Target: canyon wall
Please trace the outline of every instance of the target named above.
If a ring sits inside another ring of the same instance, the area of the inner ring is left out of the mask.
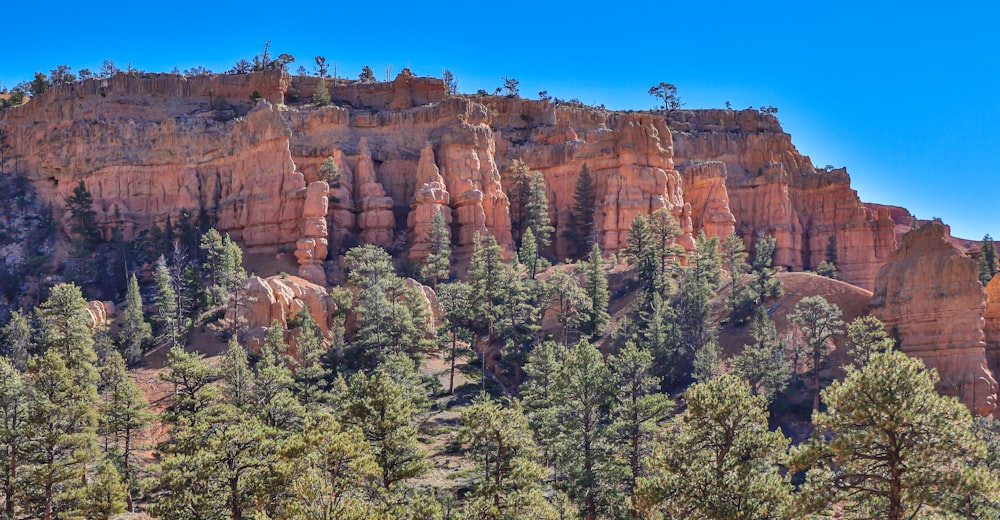
[[[887,330],[897,339],[903,352],[923,360],[927,367],[936,369],[940,377],[938,391],[957,396],[975,412],[981,415],[991,415],[996,407],[997,384],[988,362],[984,315],[987,307],[986,294],[978,278],[977,262],[957,249],[949,242],[950,232],[947,226],[937,222],[931,222],[904,235],[900,248],[889,255],[886,264],[879,269],[870,306],[873,314],[885,323]]]
[[[697,232],[722,237],[735,229],[749,243],[766,232],[778,238],[777,263],[793,270],[809,269],[834,256],[843,280],[871,289],[877,269],[895,246],[890,212],[868,209],[857,199],[845,170],[819,170],[797,152],[775,118],[750,110],[706,110],[663,113],[617,112],[578,104],[493,96],[448,96],[441,80],[417,77],[405,69],[391,82],[367,84],[347,80],[327,81],[333,104],[319,107],[308,103],[319,79],[269,71],[251,74],[184,77],[167,74],[124,74],[57,87],[22,106],[0,113],[0,127],[9,132],[16,170],[28,177],[61,218],[64,199],[81,180],[94,196],[98,219],[107,236],[116,227],[128,238],[181,213],[205,214],[220,231],[227,232],[252,253],[296,252],[302,277],[318,283],[326,259],[358,243],[374,243],[415,260],[426,254],[425,234],[434,212],[444,209],[458,257],[467,257],[474,247],[474,235],[490,233],[510,252],[519,231],[512,228],[509,199],[511,163],[517,158],[544,175],[556,232],[549,254],[564,255],[570,248],[560,233],[567,223],[580,170],[586,165],[595,179],[598,241],[608,254],[622,249],[634,216],[665,208],[677,217],[686,235],[679,241],[689,249]],[[336,173],[319,171],[327,158],[333,158]]]

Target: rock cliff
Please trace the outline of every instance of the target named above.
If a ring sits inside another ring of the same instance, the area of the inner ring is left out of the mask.
[[[9,132],[17,171],[25,175],[60,217],[63,199],[81,180],[94,196],[99,221],[108,235],[115,226],[128,238],[185,210],[205,214],[220,231],[227,232],[252,253],[296,252],[302,277],[321,282],[323,261],[360,242],[376,243],[416,260],[426,253],[422,238],[436,209],[444,209],[458,258],[471,254],[474,234],[492,233],[508,251],[513,248],[506,173],[515,158],[544,174],[556,233],[551,253],[564,254],[568,246],[559,234],[568,219],[578,174],[585,163],[593,175],[597,192],[596,215],[600,244],[609,253],[623,248],[633,217],[665,207],[677,218],[686,234],[680,241],[688,249],[699,230],[718,237],[735,229],[748,242],[766,232],[778,238],[777,263],[793,270],[809,269],[834,256],[843,280],[869,289],[874,285],[875,271],[895,245],[890,212],[865,208],[851,188],[846,170],[818,170],[794,148],[775,118],[750,110],[705,110],[662,113],[615,112],[574,103],[489,96],[448,96],[441,80],[416,77],[406,69],[392,82],[369,84],[341,80],[329,82],[333,104],[320,107],[308,103],[318,80],[279,72],[189,77],[166,74],[124,74],[57,87],[21,107],[0,112],[0,127]],[[329,156],[338,167],[337,180],[321,178],[319,168]]]
[[[909,355],[922,359],[928,367],[936,369],[940,376],[939,391],[957,396],[975,412],[984,415],[992,414],[996,406],[997,383],[987,362],[983,314],[986,309],[986,295],[978,278],[977,262],[949,243],[950,230],[943,224],[931,222],[905,235],[899,249],[889,255],[886,264],[879,269],[871,304],[872,313],[885,323],[888,331],[899,339],[902,350]]]

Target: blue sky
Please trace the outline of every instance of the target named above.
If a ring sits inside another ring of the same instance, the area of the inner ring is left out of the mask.
[[[0,63],[0,81],[8,87],[59,64],[96,70],[105,58],[153,72],[200,65],[222,72],[238,59],[258,53],[269,38],[276,53],[288,52],[308,67],[316,54],[337,63],[339,76],[354,76],[368,63],[381,79],[390,64],[394,74],[407,65],[418,75],[439,75],[445,67],[453,71],[463,92],[497,88],[505,75],[520,79],[522,96],[534,97],[543,89],[553,96],[620,109],[653,107],[647,89],[661,80],[676,84],[686,108],[721,107],[727,99],[735,107],[773,105],[798,149],[817,165],[846,166],[863,200],[905,206],[921,218],[939,217],[952,226],[954,235],[978,239],[988,232],[1000,236],[1000,217],[994,205],[1000,183],[995,156],[1000,149],[1000,45],[996,37],[1000,3],[976,0],[959,4],[878,1],[796,2],[607,2],[599,4],[527,1],[341,2],[322,3],[237,2],[45,3],[44,12],[28,10],[2,24],[7,51]]]

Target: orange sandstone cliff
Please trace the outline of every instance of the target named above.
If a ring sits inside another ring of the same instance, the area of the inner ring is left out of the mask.
[[[595,177],[599,242],[607,253],[622,249],[634,216],[665,208],[676,216],[685,234],[679,242],[690,249],[699,230],[718,237],[735,230],[749,243],[766,232],[778,238],[777,263],[791,270],[810,269],[834,255],[843,280],[871,289],[876,271],[896,245],[889,210],[865,208],[851,188],[846,170],[819,170],[797,152],[775,118],[750,110],[704,110],[663,113],[615,112],[579,104],[492,96],[447,96],[443,82],[402,71],[393,82],[369,84],[341,80],[329,82],[333,104],[320,107],[307,103],[316,87],[316,77],[292,77],[280,71],[190,77],[168,74],[124,74],[57,87],[22,106],[0,112],[0,127],[9,132],[15,169],[27,177],[60,217],[63,200],[81,180],[94,196],[98,219],[108,236],[115,227],[127,238],[181,213],[202,214],[252,253],[294,253],[302,278],[322,283],[329,259],[356,243],[375,243],[416,260],[426,254],[425,234],[431,217],[441,208],[451,226],[457,256],[471,254],[475,234],[491,233],[508,251],[514,247],[508,199],[510,164],[518,158],[544,175],[556,232],[551,254],[564,254],[569,247],[559,235],[568,219],[577,178],[584,163]],[[335,178],[321,178],[319,168],[328,156],[339,167]]]

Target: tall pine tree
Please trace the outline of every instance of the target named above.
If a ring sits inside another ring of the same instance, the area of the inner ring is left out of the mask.
[[[577,179],[574,194],[574,204],[571,210],[564,230],[561,235],[567,242],[570,258],[583,258],[597,241],[597,233],[595,213],[596,209],[596,188],[592,177],[586,163],[584,163]]]

